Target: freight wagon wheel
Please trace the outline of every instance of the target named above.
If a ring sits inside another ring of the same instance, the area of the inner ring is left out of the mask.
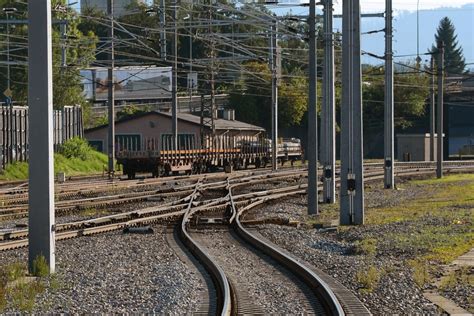
[[[171,167],[170,164],[165,164],[164,167],[164,174],[165,176],[169,176],[171,171]]]
[[[135,171],[131,170],[129,170],[127,174],[127,178],[130,180],[131,180],[135,179],[136,175]]]
[[[234,170],[239,170],[241,167],[239,160],[234,160],[233,162],[233,166]]]

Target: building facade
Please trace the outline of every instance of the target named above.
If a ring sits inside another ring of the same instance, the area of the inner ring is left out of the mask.
[[[154,149],[168,149],[169,145],[165,142],[170,140],[172,127],[172,121],[170,113],[158,112],[149,112],[125,118],[115,123],[115,130],[116,150],[126,149],[134,151],[147,150],[151,142],[153,145]],[[200,148],[202,142],[201,137],[201,132],[200,117],[189,113],[178,113],[178,145],[180,149],[190,145],[195,148]],[[215,120],[216,136],[225,135],[229,137],[241,137],[249,140],[265,133],[265,129],[260,127],[235,120],[219,118]],[[108,146],[107,138],[108,136],[108,126],[104,125],[84,131],[84,134],[89,143],[99,151],[106,153]]]
[[[127,11],[127,6],[134,2],[134,1],[145,4],[145,0],[114,0],[114,16],[118,17],[126,14],[130,12]],[[84,12],[85,9],[93,8],[96,9],[106,12],[107,10],[107,0],[81,0],[81,12]]]

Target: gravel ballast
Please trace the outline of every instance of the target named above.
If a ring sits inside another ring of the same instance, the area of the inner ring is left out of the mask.
[[[126,234],[115,232],[83,238],[77,238],[57,243],[56,256],[57,272],[46,291],[37,297],[34,313],[137,313],[182,314],[193,312],[198,308],[200,291],[207,291],[207,287],[197,275],[184,264],[180,260],[168,246],[161,228],[155,226],[155,233],[150,235]],[[0,253],[2,264],[18,261],[26,262],[27,251],[21,250]]]

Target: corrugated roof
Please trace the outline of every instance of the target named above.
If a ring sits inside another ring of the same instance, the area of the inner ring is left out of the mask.
[[[243,122],[235,120],[226,120],[221,118],[214,120],[216,130],[225,130],[229,129],[240,130],[250,130],[265,131],[265,129],[261,127]],[[189,113],[178,113],[178,118],[189,122],[194,123],[200,125],[200,117]]]
[[[261,127],[243,122],[235,120],[215,119],[215,124],[216,130],[240,130],[261,131],[265,131],[265,129]],[[169,113],[154,111],[150,112],[142,113],[132,116],[128,116],[116,122],[115,124],[121,124],[131,120],[150,115],[156,115],[165,116],[171,118],[172,115]],[[200,126],[200,117],[189,113],[178,113],[178,120],[180,120],[195,124]],[[99,126],[86,130],[87,131],[92,131],[101,129],[105,128],[109,125],[107,124]]]

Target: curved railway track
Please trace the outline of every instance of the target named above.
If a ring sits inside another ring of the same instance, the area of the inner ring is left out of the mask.
[[[314,295],[315,301],[309,300],[306,305],[317,307],[312,311],[319,314],[322,310],[327,314],[337,315],[352,314],[362,315],[368,313],[364,306],[346,289],[329,277],[321,272],[305,265],[242,225],[240,218],[245,212],[266,202],[294,195],[306,193],[306,184],[302,183],[283,187],[238,194],[232,194],[236,188],[243,187],[247,189],[254,184],[305,178],[306,170],[292,170],[267,175],[255,173],[233,174],[222,180],[222,175],[211,177],[205,176],[188,178],[196,181],[170,193],[179,193],[175,200],[152,207],[85,220],[56,225],[56,239],[59,240],[95,234],[158,222],[175,222],[182,217],[180,234],[185,243],[206,267],[216,285],[217,309],[221,315],[227,315],[245,310],[255,312],[260,309],[241,303],[249,298],[239,291],[239,282],[229,281],[225,272],[213,259],[206,250],[195,241],[188,230],[190,226],[202,224],[204,214],[209,214],[224,224],[229,224],[239,237],[283,266],[297,277]],[[28,233],[26,229],[20,229],[0,233],[0,251],[28,246]],[[431,165],[419,166],[411,165],[405,169],[396,171],[397,176],[410,176],[434,173]],[[383,179],[383,171],[377,170],[378,166],[369,166],[366,175],[367,182]],[[446,171],[472,171],[472,165],[463,165],[445,166]],[[206,199],[203,194],[211,191],[224,192],[225,196]],[[156,191],[149,194],[157,195]]]
[[[162,221],[167,222],[174,221],[185,213],[188,202],[193,195],[198,185],[200,191],[219,190],[226,189],[230,183],[234,187],[248,187],[254,184],[305,177],[305,170],[288,171],[264,175],[251,173],[247,177],[240,174],[230,175],[228,180],[204,183],[210,179],[206,176],[192,185],[186,186],[183,190],[175,192],[178,196],[176,200],[141,209],[88,219],[65,223],[56,225],[56,238],[59,240],[122,229],[126,227],[142,225]],[[247,193],[232,197],[240,207],[253,203],[261,204],[276,198],[282,198],[287,196],[306,193],[306,183],[280,188]],[[0,232],[0,240],[5,241],[0,243],[0,251],[27,246],[28,229],[8,229]],[[210,201],[194,201],[198,209],[218,209],[223,206],[228,206],[229,202],[227,196]],[[396,171],[396,176],[410,176],[433,173],[433,168],[412,168],[407,170],[400,170]],[[366,172],[366,181],[369,182],[383,179],[383,171]],[[472,171],[471,167],[465,170],[457,166],[446,168],[446,171]],[[10,216],[11,214],[0,214],[0,218]],[[117,203],[113,199],[110,203]],[[155,191],[152,196],[157,196]],[[24,212],[23,216],[28,215]]]

